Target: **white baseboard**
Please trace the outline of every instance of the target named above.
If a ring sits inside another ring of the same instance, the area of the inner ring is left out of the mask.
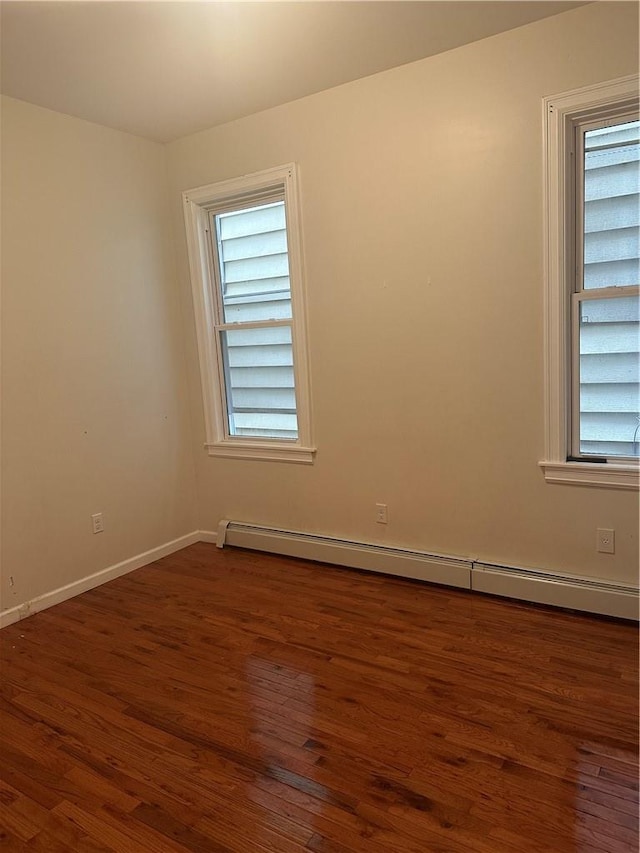
[[[33,614],[57,604],[148,564],[201,540],[200,531],[195,531],[126,560],[35,598],[22,604],[0,612],[0,629]]]
[[[532,602],[632,620],[639,620],[639,597],[637,588],[619,583],[567,574],[509,566],[492,565],[469,558],[448,556],[336,539],[329,537],[263,527],[242,522],[224,520],[219,523],[217,535],[208,531],[206,541],[215,542],[220,547],[230,545],[411,578]]]
[[[201,530],[199,533],[199,541],[211,544],[217,544],[218,538],[218,534],[212,531],[205,531]]]

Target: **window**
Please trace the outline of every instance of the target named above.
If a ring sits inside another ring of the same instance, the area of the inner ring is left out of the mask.
[[[202,381],[206,428],[206,444],[211,455],[305,462],[313,461],[310,423],[301,244],[295,165],[290,165],[184,192],[183,196]]]
[[[541,464],[548,481],[620,488],[638,488],[638,461],[640,457],[640,316],[640,206],[639,199],[640,124],[638,114],[638,77],[632,77],[544,99],[544,114],[546,137],[545,189],[546,245],[546,459]]]

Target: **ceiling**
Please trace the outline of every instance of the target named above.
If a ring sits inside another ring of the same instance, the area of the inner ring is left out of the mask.
[[[189,0],[178,2],[31,2],[4,0],[1,4],[1,78],[3,94],[74,116],[164,142],[344,83],[431,55],[580,6],[585,2],[483,2],[456,2],[312,0],[305,2],[240,2],[212,2]]]

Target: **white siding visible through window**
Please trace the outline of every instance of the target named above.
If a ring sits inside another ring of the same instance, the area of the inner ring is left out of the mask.
[[[638,296],[620,294],[615,298],[582,299],[579,306],[580,396],[579,452],[606,457],[631,457],[639,455],[640,415],[640,386]],[[584,136],[584,215],[583,243],[584,256],[582,289],[595,297],[601,288],[638,286],[640,279],[639,121],[585,131]]]
[[[286,226],[284,201],[248,209],[215,215],[217,239],[222,266],[221,273],[226,322],[241,322],[262,319],[282,319],[291,317],[291,305]]]
[[[225,368],[229,429],[230,435],[276,438],[294,440],[298,437],[291,324],[242,327],[246,323],[286,321],[292,317],[285,211],[284,201],[273,203],[227,213],[213,214],[217,242],[219,273],[224,319],[224,324],[239,324],[241,328],[221,330],[221,345]]]

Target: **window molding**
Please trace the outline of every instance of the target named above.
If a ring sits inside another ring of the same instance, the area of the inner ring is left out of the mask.
[[[312,463],[316,449],[312,441],[310,387],[307,345],[301,228],[296,165],[289,164],[185,191],[182,196],[197,337],[205,423],[205,447],[211,456],[307,463]],[[298,428],[297,440],[269,439],[247,436],[229,436],[225,422],[225,389],[221,380],[221,366],[213,332],[216,322],[216,290],[209,222],[210,211],[228,203],[238,203],[256,198],[271,191],[282,191],[285,201],[292,310],[291,324]]]
[[[569,432],[571,382],[570,367],[570,270],[572,230],[569,226],[573,213],[568,204],[573,176],[568,166],[572,129],[575,121],[599,116],[606,107],[618,110],[638,103],[638,74],[543,98],[543,143],[544,284],[545,458],[539,463],[547,482],[635,490],[639,489],[639,468],[635,462],[606,463],[568,461],[571,446]]]
[[[581,462],[555,462],[543,461],[538,464],[544,472],[545,480],[550,483],[580,485],[615,489],[638,490],[638,468],[632,465],[614,464],[601,465],[597,463]]]

